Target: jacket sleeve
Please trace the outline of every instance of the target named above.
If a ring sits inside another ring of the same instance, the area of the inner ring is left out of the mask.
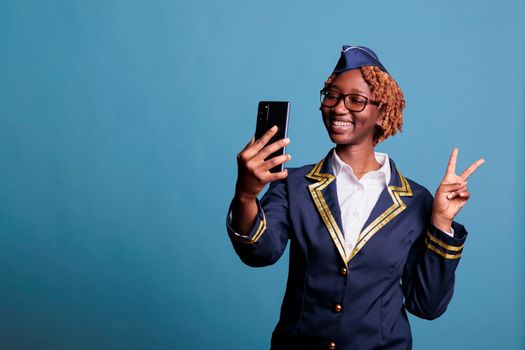
[[[431,320],[436,318],[444,313],[453,295],[455,279],[455,271],[461,257],[467,232],[463,225],[453,222],[452,227],[454,231],[453,237],[440,230],[430,223],[423,234],[421,234],[411,248],[404,269],[402,279],[402,287],[405,298],[405,308],[411,313],[421,318]]]
[[[251,231],[248,235],[241,235],[235,232],[231,226],[232,214],[232,205],[230,204],[227,217],[226,224],[228,235],[237,254],[244,263],[250,266],[257,267],[267,266],[275,263],[282,255],[286,247],[290,235],[288,235],[290,224],[288,204],[287,186],[285,180],[277,181],[271,183],[268,190],[264,195],[261,200],[257,200],[258,212],[255,224]]]

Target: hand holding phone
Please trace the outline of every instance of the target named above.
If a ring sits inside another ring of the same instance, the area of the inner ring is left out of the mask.
[[[272,109],[272,103],[262,101],[259,105],[256,132],[251,140],[237,156],[238,172],[234,199],[232,203],[232,227],[242,234],[248,234],[253,227],[258,210],[256,199],[267,183],[286,178],[288,174],[283,168],[283,164],[291,159],[290,155],[284,153],[284,149],[291,141],[286,137],[289,111],[289,103],[278,102]]]
[[[236,197],[243,198],[249,200],[254,200],[268,182],[274,181],[283,179],[287,177],[287,173],[283,168],[284,163],[291,159],[290,155],[284,153],[284,148],[291,142],[288,138],[280,136],[286,136],[287,130],[287,123],[289,111],[289,102],[277,102],[281,108],[264,108],[270,103],[262,101],[259,105],[259,111],[257,117],[257,122],[256,133],[252,139],[237,156],[238,168],[238,175],[236,187]],[[276,121],[280,126],[276,125]]]

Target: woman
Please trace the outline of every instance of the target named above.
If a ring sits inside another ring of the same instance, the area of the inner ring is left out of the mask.
[[[433,198],[427,189],[402,175],[389,155],[374,152],[375,145],[400,130],[405,102],[399,86],[388,73],[372,50],[358,46],[344,46],[339,61],[321,93],[321,109],[323,121],[330,138],[336,145],[320,163],[271,174],[268,170],[289,160],[289,154],[265,160],[271,154],[289,143],[288,138],[267,145],[277,129],[273,128],[258,140],[253,139],[238,155],[238,176],[235,195],[230,208],[227,223],[228,232],[235,250],[243,262],[251,266],[264,266],[276,263],[290,240],[290,263],[288,280],[279,321],[272,335],[271,349],[411,349],[412,341],[406,310],[421,318],[434,319],[444,312],[453,294],[455,270],[460,259],[467,232],[464,227],[452,220],[470,197],[466,180],[485,160],[479,159],[460,175],[456,174],[457,148],[453,151],[444,177]],[[269,181],[271,185],[259,203],[257,196]]]

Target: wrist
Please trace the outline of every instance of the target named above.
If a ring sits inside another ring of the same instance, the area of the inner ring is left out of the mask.
[[[255,195],[250,194],[246,193],[235,193],[234,198],[233,200],[237,203],[245,205],[246,204],[251,203],[256,201],[257,196]]]
[[[452,220],[445,218],[444,218],[437,216],[432,216],[431,221],[432,224],[437,228],[442,231],[447,232],[452,232]]]

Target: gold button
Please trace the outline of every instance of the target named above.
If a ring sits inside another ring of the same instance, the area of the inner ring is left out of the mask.
[[[335,342],[331,341],[329,343],[329,349],[332,350],[336,349],[336,345]]]
[[[340,304],[336,304],[334,308],[334,311],[337,312],[341,312],[342,310],[342,306]]]
[[[348,271],[346,267],[342,267],[344,268],[341,268],[340,273],[342,276],[346,276],[348,273]]]

